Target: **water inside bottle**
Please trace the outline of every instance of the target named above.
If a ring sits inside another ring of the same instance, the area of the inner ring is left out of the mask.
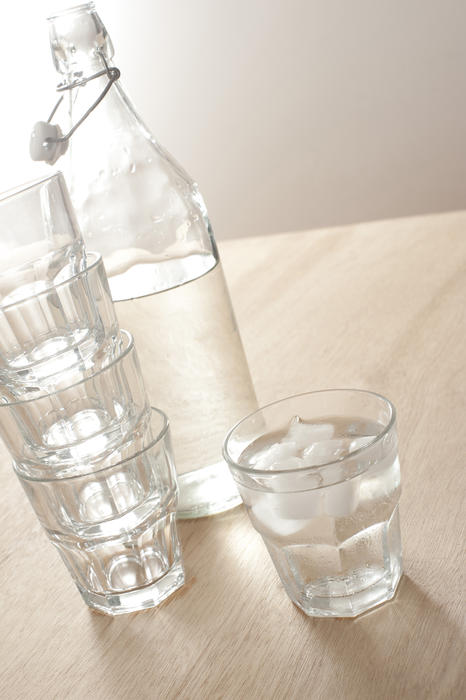
[[[191,279],[160,292],[115,303],[121,327],[128,329],[134,334],[144,378],[151,402],[165,411],[170,420],[180,492],[179,517],[206,515],[222,511],[241,502],[221,453],[223,440],[228,429],[242,417],[256,408],[256,400],[221,265],[213,255],[198,254],[174,265],[167,260],[165,281],[161,277],[165,265],[139,262],[139,275],[146,275],[146,289],[151,279],[163,288],[175,282],[174,270],[178,270],[178,280]],[[109,277],[113,296],[121,296],[122,276]],[[134,281],[136,265],[130,274]],[[192,280],[195,270],[199,275]]]

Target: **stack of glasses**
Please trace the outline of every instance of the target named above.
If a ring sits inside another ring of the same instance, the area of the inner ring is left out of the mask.
[[[185,582],[175,521],[178,494],[167,419],[161,411],[149,405],[132,336],[118,327],[102,259],[98,254],[86,251],[77,227],[62,176],[58,174],[0,198],[0,225],[4,251],[0,271],[0,434],[12,456],[14,469],[50,541],[56,546],[88,606],[111,615],[155,606]]]

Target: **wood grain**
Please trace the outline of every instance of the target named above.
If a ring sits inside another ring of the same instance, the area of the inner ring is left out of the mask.
[[[221,246],[224,265],[260,403],[301,391],[327,387],[348,386],[372,389],[387,395],[397,406],[403,481],[402,514],[405,572],[395,601],[354,620],[310,620],[289,602],[258,535],[253,531],[242,508],[211,518],[179,523],[187,572],[187,585],[157,609],[112,619],[88,611],[59,559],[41,531],[3,452],[0,485],[2,489],[0,587],[0,698],[178,698],[357,699],[388,698],[461,698],[466,696],[465,656],[464,565],[466,357],[466,213],[461,212],[331,229],[230,241]]]

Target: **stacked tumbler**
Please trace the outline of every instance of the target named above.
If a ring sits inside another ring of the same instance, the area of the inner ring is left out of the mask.
[[[58,174],[0,198],[0,221],[3,252],[0,270],[0,434],[13,458],[13,467],[48,537],[60,553],[87,605],[111,615],[155,606],[185,582],[175,521],[178,494],[166,415],[149,405],[132,336],[118,326],[101,257],[84,249],[62,176]]]

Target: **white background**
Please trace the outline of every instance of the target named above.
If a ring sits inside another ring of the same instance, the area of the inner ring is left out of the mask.
[[[158,140],[174,155],[200,184],[218,238],[252,235],[466,207],[466,2],[461,0],[100,0],[96,6],[116,46],[115,63],[122,69],[122,81],[141,115]],[[30,163],[27,151],[30,129],[35,120],[46,119],[56,99],[54,91],[57,80],[51,63],[45,15],[74,3],[18,0],[2,4],[0,30],[1,90],[0,191],[47,171],[47,166]]]

